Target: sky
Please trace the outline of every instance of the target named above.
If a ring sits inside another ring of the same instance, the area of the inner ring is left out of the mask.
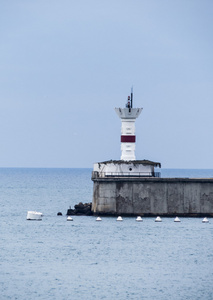
[[[113,159],[120,159],[121,152],[120,147],[121,122],[114,110],[115,107],[124,107],[132,86],[134,90],[134,107],[142,107],[143,111],[136,121],[136,159],[147,159],[161,163],[163,168],[178,168],[213,169],[213,140],[212,136],[213,122],[212,114],[213,108],[213,0],[80,0],[76,1],[72,0],[2,0],[0,6],[0,167],[89,168],[93,168],[93,163]]]

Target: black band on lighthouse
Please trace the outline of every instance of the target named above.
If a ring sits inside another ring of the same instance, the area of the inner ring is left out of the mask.
[[[121,135],[121,142],[124,143],[135,143],[136,139],[136,136],[134,135]]]

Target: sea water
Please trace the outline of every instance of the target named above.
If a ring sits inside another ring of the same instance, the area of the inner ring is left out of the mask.
[[[96,222],[96,217],[90,216],[73,216],[73,222],[67,222],[65,214],[68,208],[80,202],[92,202],[92,192],[91,169],[0,169],[0,299],[139,299],[213,299],[213,220],[209,217],[209,224],[202,223],[202,218],[181,218],[181,223],[175,223],[173,218],[162,218],[162,223],[156,223],[153,218],[143,218],[143,222],[136,222],[134,217],[130,218],[124,217],[122,222],[117,222],[115,217],[102,217],[102,222]],[[161,171],[163,177],[213,177],[213,170],[166,170]],[[26,221],[27,210],[34,210],[41,211],[44,215],[42,221]],[[56,216],[59,211],[63,212],[63,216]]]

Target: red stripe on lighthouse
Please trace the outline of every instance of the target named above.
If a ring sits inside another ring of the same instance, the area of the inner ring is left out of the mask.
[[[136,139],[136,136],[134,135],[121,135],[121,142],[124,143],[135,143]]]

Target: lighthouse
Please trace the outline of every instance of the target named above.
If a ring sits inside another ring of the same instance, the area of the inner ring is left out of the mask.
[[[125,177],[131,178],[134,177],[158,177],[159,173],[155,172],[154,167],[160,167],[160,163],[144,159],[142,160],[136,160],[135,153],[135,144],[136,140],[135,129],[135,121],[139,116],[143,108],[133,108],[133,90],[131,90],[131,96],[128,96],[126,106],[123,108],[114,108],[117,114],[121,120],[121,155],[120,160],[109,160],[101,162],[95,163],[93,169],[92,178],[110,178],[114,180]]]
[[[132,161],[136,160],[135,153],[135,144],[136,140],[135,129],[135,122],[142,110],[142,108],[133,108],[133,89],[131,89],[131,96],[132,97],[128,96],[126,106],[125,108],[115,108],[115,110],[117,114],[121,120],[121,160],[128,161]]]
[[[160,172],[155,172],[155,167],[161,167],[160,162],[155,162],[145,159],[136,160],[135,153],[135,144],[136,140],[135,129],[135,122],[142,110],[142,108],[133,108],[133,90],[131,90],[131,96],[128,96],[126,106],[123,108],[114,108],[121,121],[121,156],[120,160],[110,160],[94,163],[92,175],[93,184],[93,191],[92,212],[99,214],[107,214],[111,215],[120,213],[125,214],[134,214],[138,215],[142,214],[144,209],[150,205],[146,203],[148,191],[152,188],[148,187],[144,187],[144,182],[149,179],[153,180],[157,179],[154,177],[160,177]]]

